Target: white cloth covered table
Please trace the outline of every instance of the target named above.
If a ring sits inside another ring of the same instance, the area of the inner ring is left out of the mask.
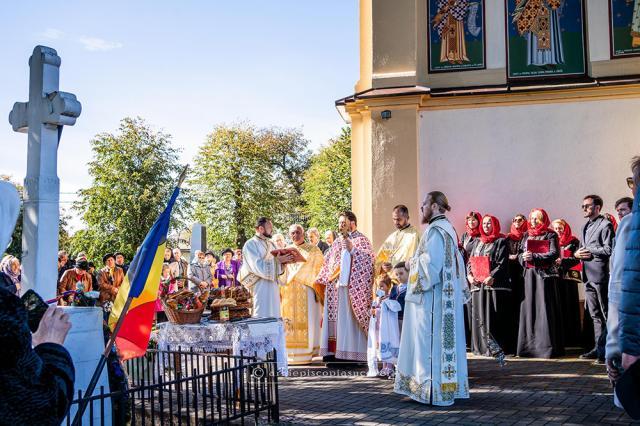
[[[248,356],[255,355],[259,358],[264,360],[269,352],[276,350],[278,372],[285,377],[288,373],[288,368],[284,325],[281,319],[248,319],[243,321],[231,322],[203,322],[199,324],[190,324],[180,325],[167,322],[158,324],[158,330],[156,336],[159,350],[177,350],[179,346],[184,350],[192,349],[198,352],[213,352],[219,350],[230,349],[235,356],[242,354]]]

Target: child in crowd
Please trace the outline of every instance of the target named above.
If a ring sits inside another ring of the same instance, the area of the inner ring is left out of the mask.
[[[169,294],[179,291],[178,290],[177,284],[175,279],[172,275],[170,266],[167,262],[162,265],[162,270],[160,280],[160,284],[158,288],[158,297],[156,301],[156,305],[155,309],[156,315],[156,322],[163,322],[167,321],[166,315],[162,304],[161,299]]]
[[[392,290],[390,294],[390,299],[395,300],[400,304],[401,309],[398,313],[398,319],[400,334],[402,331],[402,326],[405,303],[405,298],[409,274],[409,270],[404,261],[403,261],[396,264],[393,270],[397,284]]]
[[[368,376],[375,376],[379,374],[382,376],[392,376],[394,371],[394,364],[397,360],[399,344],[398,312],[401,308],[398,302],[389,298],[392,286],[391,278],[386,274],[381,274],[376,280],[377,289],[375,299],[372,306],[372,314],[369,325],[367,359],[368,357]],[[378,373],[378,361],[383,361],[383,369]]]

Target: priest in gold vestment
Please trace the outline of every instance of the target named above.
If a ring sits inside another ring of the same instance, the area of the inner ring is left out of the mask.
[[[289,364],[302,364],[311,363],[313,355],[318,355],[319,349],[322,309],[320,293],[314,289],[314,284],[322,266],[324,258],[322,252],[316,245],[304,241],[305,232],[301,225],[291,225],[289,232],[290,237],[293,243],[290,247],[296,248],[307,261],[303,262],[286,264],[286,284],[281,290],[281,309],[286,331],[286,345]]]
[[[400,262],[406,262],[412,258],[418,247],[420,236],[417,229],[409,224],[409,217],[408,208],[403,205],[397,205],[393,210],[392,217],[396,230],[389,235],[378,251],[376,257],[375,275],[380,274],[383,263],[387,262],[391,263],[393,267]]]

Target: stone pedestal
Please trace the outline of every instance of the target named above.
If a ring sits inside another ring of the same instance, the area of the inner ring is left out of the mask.
[[[95,307],[63,307],[64,311],[69,315],[72,326],[64,345],[71,355],[74,363],[76,378],[74,388],[74,399],[77,399],[79,390],[83,394],[89,383],[105,347],[103,332],[103,312],[101,308]],[[90,421],[91,406],[88,406],[83,417],[82,424],[97,424],[112,425],[111,399],[106,398],[104,402],[104,413],[101,414],[101,404],[99,400],[93,403],[93,422]],[[105,394],[110,392],[107,370],[105,365],[93,395],[99,395],[102,386]],[[69,414],[70,420],[74,418],[77,406],[73,405]]]

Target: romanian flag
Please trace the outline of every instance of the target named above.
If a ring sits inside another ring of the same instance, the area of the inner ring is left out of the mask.
[[[150,336],[154,315],[162,267],[171,212],[180,191],[179,185],[174,191],[168,205],[160,215],[147,235],[142,245],[138,250],[131,264],[127,274],[119,290],[109,317],[109,327],[113,331],[121,315],[125,316],[115,339],[116,346],[120,355],[124,360],[142,356],[146,353]],[[132,299],[128,310],[123,313],[128,298]]]

